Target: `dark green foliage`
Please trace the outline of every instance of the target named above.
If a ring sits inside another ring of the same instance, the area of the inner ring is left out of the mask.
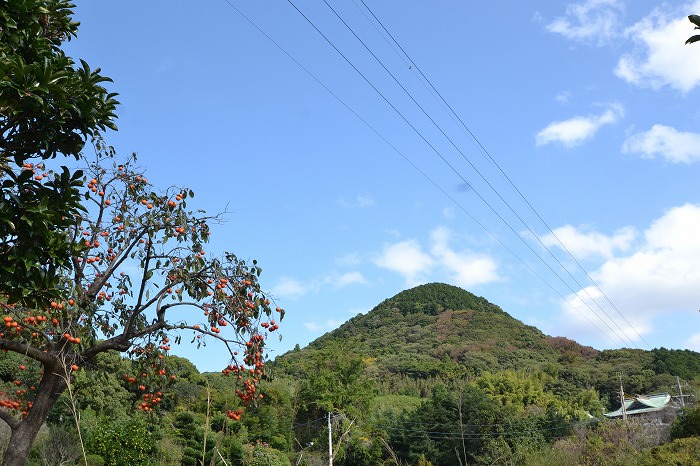
[[[700,376],[700,354],[688,351],[623,349],[598,351],[565,338],[544,336],[537,328],[524,325],[487,301],[452,286],[432,284],[405,291],[387,300],[365,315],[359,315],[302,349],[298,348],[274,360],[275,374],[298,380],[298,405],[295,436],[304,446],[313,440],[319,446],[314,458],[325,448],[321,405],[353,413],[356,428],[340,449],[336,464],[367,461],[365,446],[374,448],[373,438],[385,437],[400,461],[416,464],[422,454],[434,464],[459,464],[456,451],[471,464],[524,464],[534,457],[566,456],[565,464],[578,461],[584,453],[599,461],[623,434],[619,429],[602,430],[569,456],[562,451],[547,450],[549,444],[572,433],[575,426],[586,431],[589,413],[598,416],[619,406],[619,371],[624,373],[623,381],[627,394],[667,391],[676,378],[671,374],[679,370],[689,381]],[[375,393],[369,416],[353,408],[354,402],[337,403],[343,392],[342,376],[331,369],[347,358],[350,353],[362,364],[363,377],[373,381]],[[642,433],[629,431],[623,443],[626,449],[617,465],[637,454],[638,445],[649,447],[656,443],[644,443]],[[463,432],[457,419],[460,393],[463,397]],[[381,452],[383,462],[389,453]]]
[[[482,297],[478,297],[457,287],[441,283],[434,283],[418,286],[402,292],[380,303],[372,312],[382,314],[396,308],[405,316],[415,312],[430,315],[438,315],[447,310],[471,310],[498,314],[504,312],[497,306],[490,303]]]
[[[206,399],[206,380],[201,375],[195,366],[188,359],[175,356],[170,356],[170,366],[176,377],[177,382],[172,386],[171,391],[173,404],[186,406],[190,408],[198,403],[203,403]],[[170,410],[173,408],[166,403],[165,408]]]
[[[104,466],[139,465],[147,466],[154,464],[152,458],[156,448],[157,439],[155,434],[148,429],[146,422],[137,417],[133,417],[129,420],[112,422],[104,418],[96,425],[87,432],[85,444],[87,452],[98,455],[104,460]]]
[[[677,417],[672,426],[671,435],[673,439],[695,436],[700,436],[700,407],[691,408],[685,409],[683,413]]]
[[[227,443],[226,447],[228,448],[228,458],[233,466],[244,466],[244,450],[243,446],[239,440],[235,438],[230,438]]]
[[[73,389],[77,403],[77,407],[81,410],[90,409],[98,415],[111,419],[124,418],[133,405],[134,397],[124,386],[124,381],[120,375],[128,371],[129,366],[128,361],[122,360],[116,352],[99,355],[97,359],[97,370],[82,371],[76,375]]]
[[[323,419],[329,412],[333,413],[340,412],[352,419],[364,419],[368,413],[371,400],[375,393],[372,380],[364,374],[365,364],[362,359],[347,351],[342,351],[337,353],[329,354],[316,353],[303,368],[303,375],[297,389],[296,412],[294,422],[302,426],[309,426],[319,419]],[[296,441],[302,444],[306,444],[313,441],[318,444],[327,440],[315,429],[302,428],[295,432]]]
[[[0,281],[0,291],[12,302],[20,301],[31,307],[39,307],[57,296],[59,267],[71,268],[70,257],[77,249],[65,234],[75,216],[81,213],[80,196],[78,189],[81,184],[82,171],[71,173],[66,169],[44,182],[37,181],[31,169],[10,168],[0,159],[0,180],[2,192],[0,199]]]
[[[659,446],[655,447],[642,453],[637,460],[637,466],[655,466],[659,465],[670,466],[695,466],[700,465],[700,438],[696,437],[673,440],[675,441]]]
[[[36,180],[33,171],[22,166],[34,159],[51,159],[59,155],[77,157],[86,140],[109,128],[114,129],[116,99],[102,86],[108,79],[82,61],[79,67],[60,48],[63,42],[76,35],[78,23],[72,20],[72,4],[64,0],[8,0],[0,3],[0,180],[2,192],[0,199],[0,292],[12,301],[23,301],[30,305],[47,302],[57,284],[57,271],[59,266],[70,267],[71,242],[62,233],[81,209],[78,188],[83,173],[71,172],[64,168],[44,181]]]
[[[184,455],[182,459],[182,464],[192,465],[196,465],[200,463],[204,447],[204,423],[201,419],[197,419],[193,413],[186,411],[177,414],[173,422],[176,431],[176,435],[180,438],[184,447]],[[206,443],[205,462],[208,463],[213,458],[215,442],[213,436],[208,436]]]
[[[244,458],[244,464],[248,466],[292,466],[288,458],[280,452],[263,443],[257,443],[254,445],[249,445],[244,448],[245,455]]]
[[[390,442],[395,452],[412,463],[416,462],[421,453],[437,466],[458,464],[457,454],[464,460],[465,453],[469,463],[473,462],[477,454],[482,451],[491,430],[498,431],[504,419],[504,412],[495,401],[486,396],[481,390],[468,386],[456,393],[441,385],[436,387],[431,398],[410,414],[405,414],[396,419],[388,429]],[[461,420],[459,413],[461,408]]]
[[[695,25],[695,29],[700,29],[700,16],[696,15],[689,15],[688,17],[689,21]],[[694,35],[692,36],[686,40],[685,44],[690,44],[696,42],[700,40],[700,35]]]
[[[88,464],[88,466],[105,466],[105,462],[103,458],[101,456],[93,454],[89,454],[85,456]]]
[[[337,458],[334,462],[346,466],[361,466],[381,464],[383,452],[381,444],[377,439],[373,439],[363,436],[353,436],[343,445],[343,449]]]
[[[654,370],[657,374],[666,373],[675,375],[687,380],[691,380],[700,374],[700,354],[696,352],[688,350],[670,350],[662,347],[651,351],[653,359],[650,368]]]
[[[64,0],[6,0],[0,10],[0,106],[0,126],[3,136],[0,143],[0,152],[6,157],[12,157],[19,166],[30,157],[52,158],[59,154],[77,156],[83,146],[84,139],[108,128],[116,129],[113,122],[117,103],[101,84],[111,79],[99,75],[99,70],[91,70],[85,62],[76,68],[72,59],[66,56],[60,48],[63,42],[76,35],[78,24],[72,20],[72,4]]]
[[[231,379],[219,373],[201,373],[185,358],[171,357],[177,378],[170,388],[176,395],[152,415],[154,424],[152,438],[160,439],[158,462],[169,445],[169,460],[194,465],[201,463],[207,410],[211,409],[205,458],[207,463],[221,454],[229,464],[288,464],[288,458],[311,464],[327,464],[327,412],[332,412],[335,466],[394,464],[390,450],[401,464],[452,465],[462,463],[481,465],[668,464],[694,457],[687,444],[651,448],[666,440],[667,430],[651,428],[632,422],[628,427],[617,422],[591,423],[587,413],[596,415],[619,406],[619,370],[624,371],[624,383],[628,394],[667,390],[676,379],[665,370],[684,370],[689,381],[699,376],[695,363],[698,353],[662,349],[651,351],[625,349],[598,351],[563,338],[548,337],[502,312],[447,309],[434,316],[406,303],[411,313],[394,308],[358,317],[303,349],[296,349],[278,358],[274,364],[275,379],[259,386],[264,397],[258,406],[250,406],[240,421],[232,421],[222,413],[239,402],[232,393]],[[95,377],[81,371],[75,381],[77,403],[81,407],[86,431],[93,432],[91,417],[112,411],[115,418],[127,419],[133,408],[99,399],[120,394],[111,376],[124,372],[124,364],[131,364],[112,353],[98,358]],[[674,424],[674,433],[677,437],[697,434],[696,411],[690,410]],[[72,422],[69,412],[62,410],[63,423]],[[6,370],[14,378],[14,363],[8,363]]]

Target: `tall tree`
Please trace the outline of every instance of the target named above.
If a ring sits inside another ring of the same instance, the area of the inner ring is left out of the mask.
[[[64,156],[77,158],[86,141],[100,131],[115,129],[116,94],[109,93],[102,84],[111,80],[101,75],[99,69],[93,70],[83,60],[78,67],[59,47],[76,35],[78,24],[72,20],[72,4],[64,0],[4,0],[0,5],[0,182],[2,192],[0,199],[0,292],[11,300],[37,303],[48,298],[48,291],[58,282],[58,269],[70,265],[71,244],[64,235],[65,229],[80,208],[78,186],[81,175],[62,168],[57,176],[42,180],[42,161]],[[31,162],[40,171],[36,173],[25,170]]]
[[[118,164],[113,149],[102,142],[98,133],[113,128],[117,101],[102,85],[109,80],[83,62],[78,67],[59,47],[76,34],[78,24],[72,20],[72,4],[64,0],[5,0],[0,3],[0,203],[0,309],[3,315],[0,349],[20,357],[17,377],[0,384],[0,419],[11,428],[11,438],[3,460],[5,466],[24,464],[36,434],[57,400],[70,384],[75,372],[93,366],[97,355],[111,350],[126,352],[141,364],[141,370],[121,376],[142,395],[141,410],[158,409],[163,388],[174,376],[165,363],[171,340],[179,341],[186,334],[197,347],[215,339],[224,345],[231,359],[222,372],[239,376],[232,379],[241,385],[236,392],[244,406],[258,400],[257,385],[265,375],[265,337],[278,328],[273,309],[257,282],[261,270],[255,261],[250,264],[229,253],[217,259],[202,248],[209,238],[209,225],[218,218],[187,210],[186,201],[194,194],[186,189],[173,187],[157,192],[136,167],[134,156]],[[86,141],[94,143],[95,158],[88,161],[83,151]],[[60,163],[65,157],[74,158],[82,170],[70,169]],[[235,407],[226,414],[233,419],[239,419],[242,411]]]

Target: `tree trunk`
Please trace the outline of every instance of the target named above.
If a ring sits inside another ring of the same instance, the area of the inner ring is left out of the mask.
[[[64,379],[51,371],[46,371],[37,390],[37,396],[26,418],[11,430],[11,437],[3,459],[2,466],[23,466],[30,452],[34,440],[42,425],[61,394],[67,388]]]

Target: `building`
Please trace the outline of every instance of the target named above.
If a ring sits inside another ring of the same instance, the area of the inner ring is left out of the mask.
[[[646,395],[639,395],[631,396],[625,395],[624,404],[624,412],[622,405],[618,410],[603,414],[608,418],[616,418],[623,417],[623,414],[630,416],[642,414],[657,413],[669,409],[676,409],[675,403],[671,403],[672,398],[670,394],[666,393]]]

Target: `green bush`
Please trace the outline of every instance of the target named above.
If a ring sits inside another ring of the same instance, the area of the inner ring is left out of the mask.
[[[657,465],[674,466],[695,466],[700,465],[700,438],[696,437],[677,439],[670,443],[655,447],[641,455],[637,464],[640,466],[653,466]]]
[[[88,454],[87,457],[87,461],[89,466],[105,466],[105,461],[100,455],[92,454]]]
[[[268,445],[263,443],[258,443],[254,445],[246,445],[244,448],[244,464],[250,466],[291,466],[289,459],[281,452],[272,448]]]
[[[685,412],[677,417],[672,426],[671,433],[671,437],[674,439],[696,436],[700,435],[700,408],[694,408],[686,409]]]
[[[91,454],[101,456],[104,460],[104,466],[119,466],[123,465],[138,466],[149,466],[153,464],[152,457],[156,450],[156,438],[148,429],[144,422],[137,418],[132,418],[131,420],[112,423],[102,418],[86,435],[86,450]]]

